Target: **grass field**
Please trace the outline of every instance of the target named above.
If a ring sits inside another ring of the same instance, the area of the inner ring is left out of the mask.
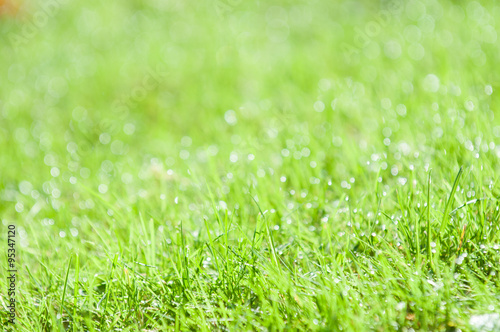
[[[34,0],[20,4],[3,0],[0,14],[0,197],[1,236],[0,323],[5,331],[284,331],[500,331],[500,94],[500,41],[496,27],[500,21],[500,5],[494,1],[266,1],[219,0],[207,1],[130,0],[126,1]],[[15,249],[16,324],[9,323],[9,286],[8,249]],[[8,225],[16,226],[15,245],[8,246]]]

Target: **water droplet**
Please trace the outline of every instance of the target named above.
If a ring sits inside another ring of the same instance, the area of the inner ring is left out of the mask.
[[[24,206],[21,202],[17,202],[19,203],[16,203],[15,208],[15,210],[19,213],[23,212],[24,208]]]
[[[401,46],[397,41],[393,40],[388,42],[384,45],[384,52],[388,58],[392,59],[396,59],[400,57],[401,55]]]
[[[236,163],[238,160],[238,155],[237,153],[233,151],[233,152],[230,153],[230,158],[229,158],[231,162]]]
[[[401,311],[402,310],[406,307],[406,303],[402,301],[402,302],[397,303],[395,308],[397,311]]]
[[[124,125],[123,130],[125,134],[130,135],[131,135],[135,132],[135,128],[134,124],[130,123],[128,123]]]
[[[464,107],[469,111],[473,111],[474,109],[474,104],[472,100],[468,100],[464,103]]]
[[[423,88],[425,91],[432,92],[437,92],[439,89],[440,85],[440,81],[438,77],[436,75],[432,74],[428,74],[423,81]]]
[[[179,157],[183,160],[185,160],[189,159],[190,154],[189,151],[185,150],[181,150],[179,153]]]
[[[191,146],[192,142],[192,141],[191,137],[187,136],[183,136],[181,140],[181,144],[183,147],[187,147]]]
[[[233,110],[229,110],[225,112],[224,117],[225,121],[230,125],[232,126],[236,124],[237,123],[236,112]]]
[[[493,93],[493,89],[491,85],[486,85],[485,88],[485,92],[487,95],[491,95]]]
[[[314,110],[317,112],[323,112],[325,108],[325,104],[321,101],[316,101],[314,104]]]
[[[101,194],[105,194],[108,190],[108,186],[105,184],[101,184],[98,186],[98,190]]]
[[[104,145],[109,144],[111,140],[111,136],[107,133],[102,133],[101,135],[100,133],[99,139],[100,143]]]
[[[25,195],[29,195],[31,192],[33,188],[32,184],[30,182],[26,181],[21,181],[19,185],[19,189],[21,193]]]

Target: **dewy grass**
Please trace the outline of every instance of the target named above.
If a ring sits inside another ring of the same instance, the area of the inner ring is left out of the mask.
[[[443,233],[448,225],[449,219],[449,215],[454,198],[456,190],[458,186],[458,182],[462,173],[463,169],[461,166],[455,179],[449,195],[448,201],[447,201],[443,215],[440,228],[440,237],[442,238]]]
[[[499,37],[500,7],[495,1],[469,2],[421,0],[388,2],[356,1],[199,1],[49,2],[5,2],[17,11],[0,10],[0,211],[3,258],[0,276],[0,325],[4,331],[262,331],[497,331],[500,308],[500,186],[499,72],[495,66],[500,60]],[[9,225],[15,225],[16,282],[13,296],[7,274]],[[15,300],[15,325],[9,324],[11,300]]]

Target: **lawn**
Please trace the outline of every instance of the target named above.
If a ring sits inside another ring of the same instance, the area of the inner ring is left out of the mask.
[[[0,208],[1,225],[0,322],[4,331],[407,331],[500,331],[500,70],[499,4],[494,1],[372,1],[282,0],[260,1],[226,0],[196,1],[142,0],[115,1],[2,0],[0,8]],[[9,313],[15,300],[14,325]]]

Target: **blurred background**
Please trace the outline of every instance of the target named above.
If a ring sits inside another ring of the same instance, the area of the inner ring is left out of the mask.
[[[119,200],[134,201],[168,187],[169,200],[188,193],[193,176],[188,170],[215,185],[218,196],[258,185],[258,179],[289,177],[293,185],[308,188],[320,179],[349,184],[349,179],[367,178],[381,170],[394,184],[405,170],[445,160],[469,164],[480,157],[495,161],[499,154],[497,143],[500,131],[493,112],[499,101],[492,92],[498,87],[498,71],[494,70],[500,53],[496,26],[500,8],[495,2],[429,1],[251,1],[229,0],[203,1],[130,1],[114,2],[54,0],[44,1],[1,1],[0,136],[3,200],[33,206],[32,197],[17,196],[22,180],[28,194],[34,189],[57,206],[86,206],[74,184],[78,183],[104,194],[117,193]],[[296,175],[304,168],[312,174],[303,177]],[[265,185],[262,193],[267,196],[270,188]],[[487,132],[477,129],[482,126],[491,129]]]
[[[460,106],[469,99],[478,98],[477,91],[498,80],[498,74],[491,68],[499,56],[495,22],[500,10],[494,2],[380,1],[297,1],[249,2],[226,0],[193,2],[155,1],[126,1],[118,3],[83,2],[58,0],[44,2],[3,0],[1,21],[2,39],[2,143],[13,138],[8,148],[36,160],[46,152],[74,141],[82,142],[81,152],[88,148],[107,155],[110,146],[100,146],[98,137],[105,132],[133,152],[170,154],[176,160],[181,137],[190,136],[194,146],[207,146],[234,134],[244,137],[282,127],[288,129],[287,122],[309,124],[311,130],[325,119],[339,134],[350,133],[353,140],[363,141],[363,133],[383,129],[382,121],[398,120],[396,106],[409,104],[417,98],[431,98],[429,104],[455,98]],[[228,125],[223,116],[230,109],[235,111],[240,119],[238,126]],[[473,76],[474,86],[461,86],[464,76]],[[378,110],[382,104],[372,104],[374,100],[387,100],[387,112]],[[317,113],[314,105],[327,111]]]

